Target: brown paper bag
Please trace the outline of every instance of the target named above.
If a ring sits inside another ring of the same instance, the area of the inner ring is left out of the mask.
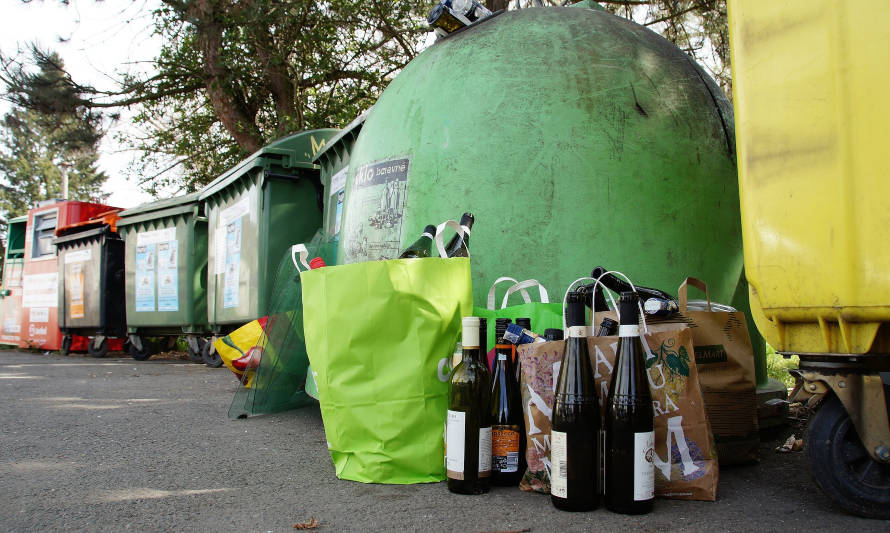
[[[711,433],[704,410],[695,363],[692,359],[692,339],[689,328],[673,324],[669,331],[651,331],[645,339],[654,357],[648,361],[651,393],[655,410],[655,438],[656,496],[675,499],[714,500],[717,492],[718,466]],[[521,490],[550,493],[550,425],[556,381],[564,350],[564,341],[521,345],[518,350],[521,372],[522,401],[527,435],[527,471],[520,485]],[[619,337],[588,337],[588,344],[602,407],[607,394]]]
[[[705,293],[709,310],[711,304],[706,284],[695,278],[688,277],[678,289],[680,313],[692,332],[695,356],[707,414],[714,434],[720,463],[724,465],[755,462],[759,457],[759,431],[757,414],[755,366],[752,347],[744,312],[687,311],[687,285],[692,285]]]

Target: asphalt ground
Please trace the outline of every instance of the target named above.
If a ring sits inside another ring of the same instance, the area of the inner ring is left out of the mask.
[[[0,531],[294,531],[294,525],[316,519],[321,531],[417,531],[432,532],[535,531],[707,531],[890,531],[890,522],[856,518],[837,511],[811,480],[805,453],[779,454],[773,451],[778,442],[763,442],[760,465],[722,469],[717,503],[658,500],[653,514],[637,517],[617,515],[601,509],[590,513],[566,513],[554,509],[546,496],[501,487],[484,496],[460,496],[449,493],[443,483],[406,486],[370,485],[337,479],[326,449],[323,425],[317,406],[244,420],[229,420],[226,413],[238,384],[231,372],[173,359],[138,362],[122,356],[97,359],[9,351],[0,353]]]

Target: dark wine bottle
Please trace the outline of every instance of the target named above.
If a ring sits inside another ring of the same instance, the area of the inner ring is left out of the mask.
[[[497,318],[496,323],[496,338],[494,367],[492,381],[490,410],[492,434],[492,483],[501,486],[518,485],[525,471],[525,434],[523,430],[523,417],[520,393],[514,378],[513,360],[514,345],[508,343],[502,338],[511,319]]]
[[[531,319],[527,317],[518,317],[515,322],[518,326],[529,331],[533,331],[531,325]]]
[[[564,336],[563,330],[558,328],[547,328],[544,333],[544,337],[548,342],[557,341],[563,340]]]
[[[455,234],[445,247],[447,257],[466,257],[469,255],[468,250],[470,236],[470,232],[474,223],[474,215],[468,212],[463,214],[460,221],[460,225],[463,229],[465,235]]]
[[[611,378],[608,396],[605,405],[605,481],[605,505],[610,511],[626,514],[644,514],[652,511],[654,503],[654,414],[645,363],[645,355],[639,335],[639,315],[637,294],[631,292],[623,292],[619,302],[620,318],[618,351]]]
[[[587,511],[597,508],[601,495],[600,432],[601,421],[596,387],[586,339],[588,329],[585,325],[585,293],[572,291],[568,296],[566,306],[566,332],[565,351],[559,372],[552,415],[551,446],[551,502],[559,509],[571,511]]]
[[[591,278],[598,279],[607,288],[617,293],[630,292],[636,289],[636,294],[645,301],[645,300],[652,298],[675,301],[674,297],[660,289],[640,286],[631,287],[629,283],[613,274],[605,274],[609,271],[601,266],[594,268],[591,274]]]
[[[449,391],[449,404],[446,422],[446,464],[448,489],[452,492],[463,494],[481,494],[489,491],[491,472],[491,427],[489,410],[491,387],[491,375],[484,357],[485,351],[485,319],[477,317],[464,317],[462,323],[462,360],[453,371]]]
[[[610,336],[615,335],[618,329],[618,322],[610,318],[606,317],[602,321],[599,328],[594,336],[600,337],[601,336]]]
[[[436,232],[436,227],[433,225],[427,225],[419,238],[407,248],[402,253],[399,257],[400,259],[415,258],[425,258],[431,256],[431,248]]]
[[[531,320],[529,317],[516,317],[515,323],[521,328],[530,332],[532,331]],[[516,357],[516,353],[514,349],[514,361],[515,365],[514,376],[517,386],[520,386],[521,376],[521,369],[519,361]],[[533,342],[533,340],[527,340],[524,342]]]

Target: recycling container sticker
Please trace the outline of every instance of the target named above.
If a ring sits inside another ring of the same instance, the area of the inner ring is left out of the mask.
[[[158,311],[178,311],[178,241],[174,239],[169,241],[158,244],[157,278],[157,301]]]
[[[391,259],[397,257],[400,250],[403,217],[408,188],[409,158],[401,158],[363,165],[356,170],[350,190],[350,209],[346,222],[343,242],[347,243],[344,252],[345,263],[350,263],[373,260]]]

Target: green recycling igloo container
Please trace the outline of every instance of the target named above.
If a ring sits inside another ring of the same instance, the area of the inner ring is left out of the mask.
[[[257,151],[208,185],[200,194],[208,221],[208,251],[207,304],[208,322],[215,335],[225,334],[250,321],[268,315],[270,298],[280,260],[291,245],[309,241],[322,225],[323,190],[317,166],[312,163],[314,156],[339,130],[333,129],[319,129],[299,133],[280,139]],[[204,350],[209,365],[222,364],[211,351]]]
[[[206,303],[207,253],[207,219],[203,215],[203,203],[198,200],[199,192],[142,205],[121,212],[117,227],[125,242],[127,325],[131,355],[138,358],[147,358],[154,349],[145,338],[158,336],[171,337],[187,335],[190,357],[194,362],[203,361],[201,351],[205,342],[204,336],[209,332]]]
[[[316,155],[314,161],[320,168],[320,176],[324,189],[323,232],[327,239],[338,240],[342,216],[342,208],[345,196],[346,178],[349,167],[350,154],[367,115],[367,111],[354,120],[329,141]]]
[[[507,11],[436,42],[405,67],[370,110],[351,154],[337,264],[396,257],[429,224],[459,217],[464,210],[476,214],[470,246],[474,300],[481,305],[493,281],[500,276],[537,279],[549,290],[552,301],[560,301],[569,283],[600,265],[623,271],[635,282],[674,293],[687,275],[707,281],[712,299],[747,310],[731,104],[710,77],[676,46],[646,28],[602,10],[572,7]]]

